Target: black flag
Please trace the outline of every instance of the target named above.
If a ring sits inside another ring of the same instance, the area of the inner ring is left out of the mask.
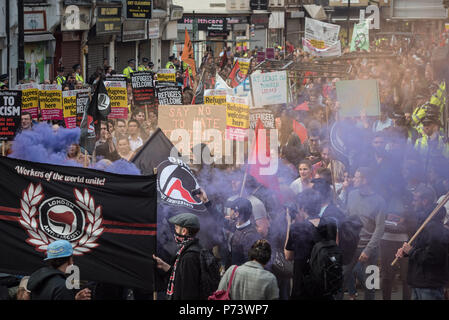
[[[153,290],[154,266],[152,255],[156,250],[157,216],[156,176],[121,175],[83,168],[52,165],[0,157],[0,226],[0,272],[19,275],[28,275],[42,266],[48,244],[59,239],[70,241],[74,250],[75,265],[79,267],[81,280],[85,280],[115,284],[127,287]]]
[[[80,127],[81,127],[80,146],[84,148],[90,154],[92,154],[95,147],[96,136],[96,132],[100,126],[100,120],[107,120],[107,117],[111,111],[110,99],[109,97],[102,78],[100,78],[97,83],[97,86],[88,107],[85,111]]]

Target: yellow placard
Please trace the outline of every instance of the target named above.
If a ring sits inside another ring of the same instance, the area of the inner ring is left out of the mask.
[[[63,98],[63,114],[64,118],[75,117],[76,117],[77,111],[76,94],[64,97]]]
[[[204,96],[204,104],[221,105],[226,105],[226,96]]]
[[[176,82],[176,74],[174,73],[158,73],[157,76],[157,80],[161,82]]]
[[[311,39],[310,42],[314,47],[319,49],[323,49],[325,48],[325,44],[323,40],[319,40]]]
[[[227,108],[226,109],[226,122],[227,126],[242,128],[246,129],[249,128],[249,106],[244,104],[228,102],[226,104]]]
[[[62,91],[60,90],[41,90],[40,93],[40,108],[44,110],[55,110],[57,109],[62,110]]]

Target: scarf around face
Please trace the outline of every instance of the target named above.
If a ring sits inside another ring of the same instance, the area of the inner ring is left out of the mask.
[[[176,274],[177,266],[178,265],[181,254],[183,251],[187,246],[189,244],[195,239],[192,237],[183,236],[175,232],[175,240],[179,248],[176,254],[176,258],[171,275],[170,276],[166,293],[169,298],[173,295],[174,291],[174,282]]]

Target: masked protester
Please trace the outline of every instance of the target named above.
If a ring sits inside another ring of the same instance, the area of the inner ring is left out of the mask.
[[[196,215],[189,213],[182,213],[170,218],[169,222],[175,226],[174,239],[177,245],[177,251],[175,256],[171,265],[170,265],[154,255],[153,256],[157,263],[157,268],[161,269],[165,274],[169,276],[166,294],[168,300],[193,300],[204,299],[201,295],[200,280],[201,276],[200,257],[200,252],[201,248],[199,244],[199,240],[195,237],[200,229],[200,224],[199,219]]]
[[[31,292],[31,300],[91,300],[91,293],[90,289],[86,288],[76,293],[71,289],[67,288],[66,281],[66,275],[65,273],[68,267],[74,264],[73,255],[73,249],[71,243],[65,240],[57,240],[48,245],[47,254],[47,258],[43,260],[47,263],[47,266],[41,268],[34,272],[30,277],[26,288]]]

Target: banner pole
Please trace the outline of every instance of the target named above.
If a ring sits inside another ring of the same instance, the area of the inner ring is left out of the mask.
[[[6,143],[4,140],[2,143],[2,156],[5,156],[6,154]]]

